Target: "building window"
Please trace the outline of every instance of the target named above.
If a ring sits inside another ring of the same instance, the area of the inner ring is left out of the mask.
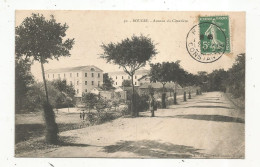
[[[58,74],[58,78],[60,78],[60,74]]]
[[[122,78],[123,79],[124,79],[123,75]]]
[[[85,92],[87,92],[87,89],[85,89]]]
[[[87,77],[87,73],[85,73],[85,77]]]
[[[137,82],[135,82],[135,85],[137,85]]]
[[[130,79],[130,76],[128,76],[128,79]]]
[[[79,81],[77,81],[77,85],[79,85]]]
[[[92,77],[94,77],[94,73],[92,73]]]
[[[135,79],[137,79],[137,76],[135,76]]]
[[[100,73],[98,73],[98,78],[100,78]]]
[[[87,81],[85,81],[85,85],[87,85]]]
[[[100,81],[98,81],[98,88],[100,85]]]
[[[72,77],[72,73],[70,73],[70,77]]]
[[[66,75],[64,72],[64,77],[65,79]]]
[[[49,79],[49,75],[48,73],[48,77]]]
[[[79,89],[77,89],[77,95],[79,93]]]
[[[53,73],[53,77],[54,79],[54,75]]]
[[[94,85],[94,81],[92,81],[92,85]]]
[[[116,78],[117,80],[117,75]]]
[[[117,86],[117,81],[116,84]]]
[[[77,78],[79,76],[77,72]]]
[[[72,81],[70,81],[70,85],[72,86]]]

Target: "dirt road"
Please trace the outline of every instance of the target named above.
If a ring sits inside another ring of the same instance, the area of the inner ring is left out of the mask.
[[[160,109],[155,113],[156,117],[151,117],[149,112],[142,113],[140,118],[120,118],[111,122],[100,125],[74,130],[63,132],[59,135],[68,142],[59,147],[45,150],[38,150],[17,155],[24,157],[123,157],[146,158],[243,158],[245,147],[245,133],[244,112],[237,109],[221,92],[210,92],[190,99],[186,102],[182,102],[178,105],[171,106],[169,109]]]

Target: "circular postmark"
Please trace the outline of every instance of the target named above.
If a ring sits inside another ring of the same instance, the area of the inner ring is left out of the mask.
[[[216,61],[221,58],[221,56],[225,53],[226,49],[226,36],[223,30],[217,25],[211,22],[202,22],[192,27],[188,33],[186,39],[186,48],[190,56],[195,60],[202,63],[211,63]]]

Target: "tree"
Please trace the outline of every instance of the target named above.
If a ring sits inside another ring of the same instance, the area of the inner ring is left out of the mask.
[[[176,98],[177,87],[178,83],[183,84],[185,83],[185,77],[186,72],[180,67],[179,62],[181,61],[178,61],[174,62],[165,62],[161,63],[151,64],[151,72],[150,70],[151,81],[156,82],[161,82],[163,85],[162,104],[162,108],[166,108],[165,97],[165,85],[166,83],[171,81],[175,82],[174,100],[176,104],[177,103]]]
[[[65,24],[57,23],[53,15],[49,16],[52,17],[48,20],[42,15],[33,13],[31,17],[26,17],[20,25],[15,28],[15,44],[15,52],[18,57],[24,56],[29,57],[33,59],[33,61],[39,61],[41,65],[42,74],[45,90],[46,100],[43,105],[47,132],[46,135],[46,140],[48,143],[55,144],[58,142],[58,128],[55,119],[54,113],[52,107],[49,102],[48,90],[45,78],[44,67],[44,63],[48,63],[49,59],[58,59],[62,56],[70,56],[70,51],[72,48],[74,43],[74,39],[68,39],[64,40],[68,26],[65,22]]]
[[[90,110],[94,108],[95,105],[98,100],[98,99],[97,95],[96,95],[92,93],[84,93],[82,97],[82,101],[85,105],[85,107],[89,109],[89,113],[90,111]]]
[[[149,66],[151,67],[150,74],[151,78],[150,78],[152,82],[158,82],[162,83],[163,87],[162,100],[162,108],[166,108],[166,103],[165,101],[166,97],[165,88],[165,84],[170,81],[171,81],[170,76],[171,75],[170,72],[171,71],[170,69],[171,67],[169,62],[163,62],[161,65],[160,63],[152,64]]]
[[[245,53],[244,53],[237,55],[236,61],[233,65],[228,71],[228,79],[226,79],[227,81],[226,88],[228,88],[230,93],[231,93],[235,96],[233,97],[240,97],[244,99],[245,99]]]
[[[131,87],[132,86],[131,81],[132,80],[123,80],[122,85],[124,87]]]
[[[15,110],[16,112],[20,112],[24,107],[25,101],[27,100],[28,94],[33,83],[34,83],[34,79],[31,73],[31,63],[29,59],[27,58],[23,58],[16,56],[15,57]]]
[[[102,89],[107,90],[109,90],[114,89],[113,84],[114,82],[112,78],[110,77],[109,77],[108,73],[104,73],[103,76],[103,82]]]
[[[55,80],[51,82],[52,85],[57,89],[58,89],[61,94],[60,98],[60,102],[57,103],[58,108],[59,107],[61,107],[59,106],[64,107],[64,104],[67,104],[68,110],[69,112],[69,106],[74,105],[75,101],[75,97],[74,99],[76,93],[74,87],[71,85],[67,85],[67,84],[66,80]]]
[[[119,67],[123,68],[124,72],[128,74],[131,78],[132,88],[133,95],[132,93],[132,99],[131,108],[132,116],[138,116],[138,111],[135,111],[134,106],[135,108],[135,93],[133,81],[133,77],[136,71],[142,67],[144,67],[146,64],[151,58],[157,54],[157,52],[155,48],[155,45],[151,39],[145,36],[141,35],[142,36],[137,36],[133,35],[131,38],[127,38],[122,40],[121,42],[115,43],[112,42],[108,44],[102,44],[101,47],[102,48],[104,52],[101,54],[101,58],[104,58],[108,63],[112,63],[118,65],[119,65]]]

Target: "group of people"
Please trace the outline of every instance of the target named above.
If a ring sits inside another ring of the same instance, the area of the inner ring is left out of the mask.
[[[86,113],[83,111],[84,112],[80,112],[80,119],[84,120],[85,118]]]

